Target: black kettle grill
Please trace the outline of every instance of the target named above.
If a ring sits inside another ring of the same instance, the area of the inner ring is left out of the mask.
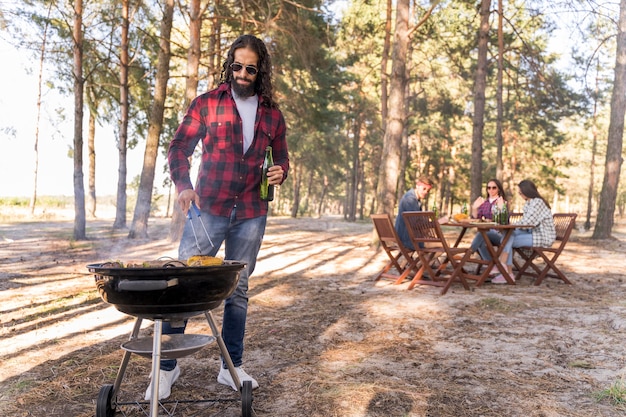
[[[241,384],[231,359],[211,312],[233,293],[237,286],[240,272],[247,264],[236,261],[224,261],[223,265],[203,266],[188,266],[181,261],[171,260],[154,267],[124,267],[118,263],[112,262],[87,265],[88,270],[94,274],[96,285],[102,299],[123,313],[137,317],[129,340],[121,345],[125,352],[114,384],[103,385],[99,393],[96,405],[96,417],[114,417],[118,405],[123,405],[117,398],[125,371],[132,353],[152,358],[152,375],[158,375],[161,358],[172,359],[189,355],[216,340],[234,382],[241,387],[242,417],[252,416],[252,386],[250,380]],[[174,335],[162,335],[162,321],[179,321],[204,313],[213,336],[188,334]],[[149,417],[158,417],[158,378],[153,377]],[[137,338],[143,319],[154,320],[153,338]]]

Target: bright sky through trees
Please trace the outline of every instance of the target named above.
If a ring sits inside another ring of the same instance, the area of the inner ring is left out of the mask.
[[[0,84],[0,143],[3,150],[0,154],[0,171],[2,178],[0,185],[0,196],[31,196],[33,181],[37,88],[37,62],[26,53],[21,53],[0,37],[0,55],[4,62]],[[64,97],[44,86],[42,100],[42,112],[40,124],[38,195],[73,195],[73,162],[70,152],[73,141],[73,96]],[[114,128],[107,126],[98,126],[96,133],[96,150],[97,158],[96,191],[99,196],[114,195],[117,187],[118,154],[116,149]],[[128,153],[128,183],[141,173],[141,164],[143,160],[143,147],[139,146]],[[155,186],[160,187],[163,179],[158,168]],[[57,111],[61,111],[66,120],[61,120]],[[85,126],[84,135],[85,141],[87,129]],[[164,160],[159,159],[159,167]]]

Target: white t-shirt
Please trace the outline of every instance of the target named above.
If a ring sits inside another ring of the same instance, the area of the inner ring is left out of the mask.
[[[250,97],[244,97],[246,98],[239,97],[233,90],[233,96],[239,113],[242,119],[242,127],[244,140],[243,147],[243,153],[245,154],[253,142],[254,136],[254,127],[258,105],[258,97],[256,94]]]

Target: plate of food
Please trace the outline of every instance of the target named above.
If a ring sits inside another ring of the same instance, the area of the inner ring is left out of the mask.
[[[467,222],[471,220],[468,214],[462,213],[452,214],[451,219],[455,222],[459,223],[463,222]]]

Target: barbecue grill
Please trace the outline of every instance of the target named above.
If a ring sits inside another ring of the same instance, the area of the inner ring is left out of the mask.
[[[104,385],[100,390],[96,405],[96,417],[114,417],[118,403],[117,398],[131,354],[152,358],[152,376],[158,375],[161,359],[175,359],[191,354],[216,341],[234,382],[240,387],[242,417],[252,416],[252,385],[249,380],[241,384],[229,354],[211,312],[233,293],[237,286],[240,272],[247,264],[236,261],[226,261],[221,265],[191,267],[180,261],[171,260],[154,267],[124,267],[118,263],[103,263],[86,265],[90,272],[94,273],[96,285],[102,299],[124,313],[137,318],[128,341],[122,344],[124,355],[114,384]],[[179,321],[204,313],[213,336],[188,334],[172,335],[162,335],[162,321]],[[158,391],[159,377],[153,377],[150,406],[150,417],[157,417],[159,408]],[[143,318],[155,321],[153,337],[138,337]]]

